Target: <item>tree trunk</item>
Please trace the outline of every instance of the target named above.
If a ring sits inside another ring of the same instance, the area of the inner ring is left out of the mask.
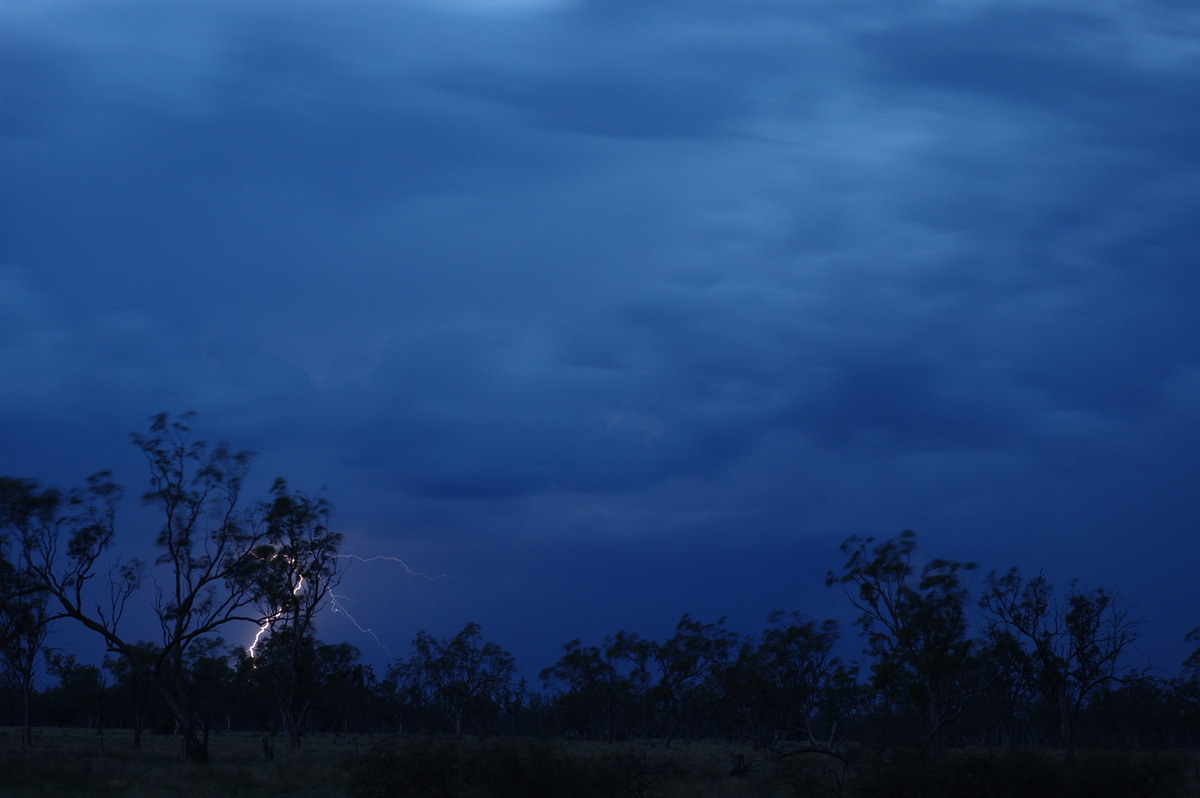
[[[23,749],[26,750],[32,748],[32,698],[33,688],[32,681],[27,681],[22,687],[23,717],[22,740]]]
[[[208,763],[208,748],[206,739],[201,739],[191,723],[181,726],[180,732],[183,742],[183,755],[185,760],[193,763],[204,764]]]
[[[1060,739],[1065,753],[1066,761],[1069,770],[1073,771],[1075,766],[1075,745],[1071,712],[1071,703],[1065,686],[1058,691],[1058,706],[1060,718]]]

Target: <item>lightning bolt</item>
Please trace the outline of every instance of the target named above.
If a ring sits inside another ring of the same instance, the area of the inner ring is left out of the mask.
[[[375,555],[367,557],[356,554],[336,554],[336,558],[351,560],[363,563],[368,563],[380,561],[395,563],[402,568],[407,580],[414,591],[420,594],[420,590],[414,582],[414,578],[420,578],[430,582],[449,577],[447,574],[431,575],[412,569],[403,559],[394,556],[386,555]],[[333,613],[343,615],[359,632],[370,636],[381,649],[391,658],[391,652],[371,627],[364,627],[347,608],[344,602],[354,602],[353,598],[343,595],[336,594],[330,591],[330,606]]]
[[[412,584],[412,577],[418,577],[430,581],[434,581],[444,578],[448,578],[448,575],[444,574],[433,576],[414,570],[403,560],[394,556],[384,555],[374,555],[370,557],[365,557],[355,554],[337,554],[336,557],[340,559],[349,559],[364,563],[368,563],[376,561],[385,561],[397,563],[402,567],[405,573],[409,578],[410,584]]]
[[[264,618],[250,645],[246,649],[247,653],[252,660],[257,657],[257,648],[263,639],[270,631],[274,623],[283,614],[283,606]],[[305,580],[303,574],[297,574],[297,579],[291,590],[293,596],[298,595],[303,591]],[[272,558],[276,556],[283,556],[275,553]]]
[[[449,577],[447,574],[431,575],[412,569],[402,558],[388,555],[375,555],[367,557],[356,554],[335,554],[335,558],[367,563],[380,561],[396,563],[402,568],[411,587],[419,594],[421,594],[413,579],[423,579],[430,582]],[[371,637],[375,642],[391,658],[391,653],[372,628],[363,626],[345,606],[345,602],[354,602],[353,598],[329,591],[330,607],[333,613],[342,615],[360,632]],[[275,622],[284,613],[282,607],[263,619],[260,626],[246,650],[251,659],[256,658],[258,647],[262,641],[270,632]],[[292,595],[298,595],[303,591],[305,584],[304,576],[298,573],[296,582],[292,587]],[[282,555],[276,554],[271,557]]]
[[[345,607],[342,603],[344,601],[354,601],[354,599],[344,596],[340,596],[330,592],[331,604],[331,609],[335,614],[340,613],[360,632],[369,635],[382,650],[388,655],[389,659],[393,656],[387,646],[381,641],[372,628],[368,627],[363,627]]]

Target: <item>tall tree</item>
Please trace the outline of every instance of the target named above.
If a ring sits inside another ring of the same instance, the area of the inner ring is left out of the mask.
[[[38,660],[50,629],[50,615],[47,609],[48,596],[34,573],[30,570],[25,546],[30,538],[30,530],[51,523],[62,498],[57,491],[40,488],[35,481],[0,476],[0,670],[22,698],[22,744],[27,748],[32,745],[32,704]]]
[[[848,538],[840,547],[847,560],[840,575],[829,572],[825,584],[841,586],[851,604],[860,612],[857,623],[866,635],[869,653],[873,656],[872,683],[899,704],[911,707],[922,721],[922,749],[937,749],[948,726],[961,714],[965,697],[964,680],[970,667],[973,642],[967,633],[968,625],[965,607],[969,595],[962,579],[963,572],[974,569],[974,564],[933,558],[918,570],[913,561],[917,546],[916,534],[906,530],[896,537],[876,543],[874,538]]]
[[[274,693],[282,721],[292,748],[301,747],[302,730],[315,697],[317,656],[316,615],[330,592],[339,582],[338,555],[342,537],[329,528],[330,504],[325,500],[290,491],[285,480],[277,478],[271,490],[271,499],[261,506],[262,520],[266,527],[266,542],[255,551],[263,566],[259,571],[258,609],[266,619],[250,652],[261,671],[261,677]],[[264,655],[256,656],[261,646]]]
[[[1015,567],[1003,575],[990,573],[980,604],[990,618],[989,624],[993,634],[1007,634],[1019,644],[1031,678],[1057,710],[1060,742],[1070,763],[1074,762],[1076,744],[1075,723],[1088,697],[1100,687],[1118,682],[1134,674],[1122,664],[1122,655],[1134,644],[1141,621],[1109,591],[1102,588],[1086,590],[1073,581],[1063,601],[1055,600],[1053,586],[1042,573],[1027,579]]]
[[[190,647],[233,622],[249,622],[261,626],[268,618],[261,608],[263,572],[272,562],[261,553],[279,548],[269,539],[270,524],[255,523],[252,513],[242,509],[240,491],[254,455],[192,438],[192,413],[173,418],[163,412],[151,418],[148,434],[134,433],[132,439],[149,466],[149,485],[141,499],[159,511],[162,522],[154,543],[159,553],[152,569],[152,607],[161,632],[161,647],[152,660],[122,632],[121,621],[129,600],[142,585],[147,566],[133,559],[101,571],[115,534],[117,505],[122,492],[106,471],[89,478],[86,487],[69,494],[58,517],[29,529],[24,546],[28,567],[56,604],[56,615],[73,619],[102,637],[110,651],[121,654],[141,673],[171,711],[183,740],[186,759],[207,762],[207,729],[195,715],[186,659]],[[108,573],[107,585],[97,574]]]
[[[689,719],[705,690],[711,684],[710,673],[725,664],[737,653],[738,638],[725,628],[725,618],[714,623],[702,623],[685,614],[677,624],[673,635],[661,643],[652,644],[650,652],[657,669],[658,678],[652,689],[651,693],[665,722],[665,745],[669,748],[681,726]]]
[[[49,631],[46,596],[40,592],[11,599],[0,608],[0,670],[6,679],[20,694],[22,705],[22,745],[27,749],[32,746],[32,706],[38,662]]]

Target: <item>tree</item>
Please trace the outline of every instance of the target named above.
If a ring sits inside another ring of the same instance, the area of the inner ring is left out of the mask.
[[[27,748],[32,746],[32,703],[39,656],[42,652],[49,629],[48,616],[46,610],[46,596],[36,593],[6,602],[0,615],[0,667],[6,679],[20,693],[22,704],[22,745]]]
[[[136,560],[125,561],[108,570],[108,584],[93,586],[115,534],[116,510],[122,491],[106,471],[91,476],[83,489],[72,491],[61,504],[61,513],[28,529],[22,544],[28,568],[56,606],[56,616],[73,619],[102,637],[110,651],[124,656],[160,696],[176,720],[188,761],[207,762],[207,727],[196,718],[188,677],[187,656],[189,648],[232,622],[249,622],[261,626],[268,619],[261,608],[263,573],[272,563],[261,552],[280,548],[269,537],[271,525],[254,522],[253,514],[240,509],[241,489],[254,455],[191,438],[192,413],[173,418],[164,412],[151,418],[148,434],[134,433],[131,438],[149,465],[149,485],[141,500],[160,511],[162,524],[154,542],[159,552],[153,569]],[[129,600],[143,584],[148,570],[154,587],[152,605],[161,633],[161,645],[153,659],[121,633],[121,620]]]
[[[103,732],[103,711],[107,702],[109,690],[99,667],[78,663],[73,655],[53,651],[47,651],[47,671],[60,681],[54,693],[61,719],[73,719],[82,709],[88,728],[95,727],[97,735]]]
[[[876,658],[872,665],[872,683],[895,702],[913,709],[922,720],[921,748],[936,750],[946,729],[962,712],[965,695],[964,679],[970,666],[973,642],[968,636],[965,609],[968,593],[961,576],[976,565],[941,559],[930,560],[918,572],[912,561],[917,547],[916,534],[906,530],[896,537],[875,544],[875,538],[848,538],[840,547],[847,559],[841,575],[827,574],[826,585],[840,585],[851,603],[860,613],[856,622],[867,637],[869,652]]]
[[[851,688],[855,681],[856,672],[833,653],[839,636],[836,622],[830,620],[820,623],[804,620],[796,615],[778,612],[769,617],[770,625],[763,633],[754,653],[757,677],[761,690],[757,712],[761,724],[800,739],[808,749],[832,750],[840,721],[851,708],[855,697]]]
[[[47,610],[47,595],[28,566],[23,546],[28,539],[30,529],[50,523],[61,498],[56,491],[40,489],[36,482],[0,476],[0,668],[6,679],[20,694],[22,705],[22,745],[27,748],[32,746],[32,703],[38,659],[50,629],[50,616]]]
[[[301,732],[315,696],[317,643],[315,636],[315,616],[330,592],[339,583],[338,554],[342,537],[329,529],[330,504],[325,500],[291,492],[283,479],[277,479],[271,490],[272,499],[261,506],[262,521],[266,526],[266,540],[254,553],[264,563],[258,572],[259,583],[257,605],[265,620],[249,653],[256,661],[263,679],[273,691],[291,747],[301,747]],[[256,656],[260,644],[264,656]]]
[[[133,748],[140,751],[142,736],[151,709],[152,689],[145,675],[159,654],[159,645],[150,642],[140,641],[131,647],[136,659],[131,660],[124,656],[105,657],[103,665],[112,675],[111,690],[115,704],[121,709],[128,713],[128,722],[133,731]]]
[[[649,650],[658,670],[658,680],[652,690],[652,696],[666,719],[665,745],[669,748],[681,724],[687,720],[705,687],[712,670],[726,663],[737,649],[737,638],[725,628],[724,618],[713,624],[702,623],[685,614],[678,623],[672,637],[659,644],[652,644]]]
[[[554,702],[563,715],[562,723],[569,729],[587,738],[597,734],[612,741],[616,737],[621,704],[627,691],[625,681],[611,660],[605,657],[597,646],[584,646],[580,640],[576,639],[564,645],[564,653],[554,665],[540,671],[539,678],[549,686],[554,681],[560,685]]]
[[[1121,681],[1133,674],[1122,667],[1121,656],[1135,641],[1140,620],[1132,616],[1130,608],[1122,605],[1114,594],[1102,588],[1086,590],[1073,581],[1063,602],[1055,601],[1051,584],[1042,573],[1027,579],[1015,567],[1003,575],[989,573],[986,590],[979,604],[990,617],[989,627],[993,634],[1008,633],[1018,642],[1031,679],[1057,710],[1060,742],[1070,763],[1075,763],[1075,723],[1088,697],[1100,687]]]
[[[515,660],[496,643],[483,641],[479,624],[470,622],[450,640],[437,640],[424,630],[419,632],[412,643],[413,655],[405,662],[398,665],[396,673],[411,682],[421,685],[434,703],[442,710],[450,721],[455,734],[460,737],[473,722],[482,734],[485,719],[497,710],[502,692],[509,687],[516,674]]]

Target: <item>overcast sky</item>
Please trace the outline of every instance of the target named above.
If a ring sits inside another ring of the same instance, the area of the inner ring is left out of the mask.
[[[755,633],[774,608],[849,619],[843,597],[821,584],[845,537],[918,532],[922,553],[1035,572],[1115,588],[1146,617],[1144,656],[1174,674],[1200,610],[1200,10],[1176,0],[1007,0],[1003,2],[823,0],[257,0],[7,0],[0,9],[3,212],[0,224],[0,472],[66,486],[107,467],[137,496],[146,473],[127,437],[155,412],[197,410],[201,435],[259,451],[260,487],[277,475],[332,500],[348,552],[394,555],[439,580],[406,580],[396,563],[353,564],[339,593],[388,650],[333,616],[321,634],[353,642],[378,663],[403,653],[418,628],[448,637],[472,619],[535,673],[575,636],[591,643],[622,628],[665,637],[683,612]],[[121,543],[130,552],[153,536],[130,499]]]

